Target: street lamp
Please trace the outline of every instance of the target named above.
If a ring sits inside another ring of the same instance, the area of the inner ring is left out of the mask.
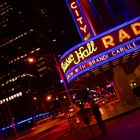
[[[68,96],[68,97],[70,104],[72,107],[75,113],[75,110],[71,97],[68,89],[67,80],[66,80],[63,72],[60,65],[57,57],[55,53],[54,54],[54,49],[52,53],[52,54],[54,62],[55,62],[55,66],[59,75],[61,80],[60,81],[62,84],[63,82],[63,85]],[[32,58],[28,58],[28,62],[33,63],[34,61],[34,59]],[[37,32],[40,37],[43,38],[48,44],[48,40],[46,40],[39,32]],[[52,43],[55,43],[54,45],[55,47],[55,45],[57,40],[55,39],[53,39]],[[48,95],[47,100],[51,100],[51,97],[49,96]],[[63,33],[62,31],[61,33]]]
[[[48,97],[47,95],[47,100],[49,100],[49,102],[52,98],[50,94]]]
[[[29,57],[28,59],[27,57],[27,60],[29,63],[33,63],[35,61],[33,57]]]
[[[66,96],[63,96],[64,99],[66,99]]]
[[[35,101],[38,99],[35,97],[32,99]]]

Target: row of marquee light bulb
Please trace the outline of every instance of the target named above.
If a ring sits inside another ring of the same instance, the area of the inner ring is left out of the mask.
[[[22,92],[20,92],[18,93],[8,97],[1,100],[0,99],[0,104],[2,104],[10,101],[21,96],[22,96]]]

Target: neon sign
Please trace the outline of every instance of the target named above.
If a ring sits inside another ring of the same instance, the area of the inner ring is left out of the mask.
[[[140,49],[140,17],[137,17],[137,18],[118,26],[99,35],[81,43],[75,46],[69,50],[64,54],[62,56],[60,60],[61,66],[63,70],[68,81],[69,82],[73,79],[77,77],[79,75],[89,70],[99,66],[113,60],[123,56],[136,50]]]
[[[71,13],[75,22],[77,26],[78,32],[79,32],[82,39],[83,40],[88,40],[93,35],[89,26],[88,25],[88,21],[87,23],[85,16],[84,18],[84,13],[83,13],[81,8],[78,2],[79,1],[73,0],[69,0],[67,1],[66,1],[70,11],[71,11]]]
[[[83,60],[92,54],[97,51],[97,47],[95,46],[93,41],[92,41],[88,43],[87,43],[85,47],[83,46],[79,47],[78,49],[74,51],[74,53],[69,54],[67,58],[61,63],[61,66],[64,72],[65,72],[72,63],[75,64],[77,64],[81,62],[81,60]]]

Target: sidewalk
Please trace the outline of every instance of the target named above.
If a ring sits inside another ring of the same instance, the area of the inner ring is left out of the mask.
[[[19,137],[14,136],[6,137],[0,137],[0,140],[41,140],[45,137],[47,137],[49,140],[51,136],[55,135],[56,138],[55,139],[63,135],[67,132],[68,132],[70,128],[69,127],[68,121],[65,119],[63,120],[58,118],[58,119],[53,120],[42,124],[36,126],[31,129],[29,129],[29,130],[18,133],[19,135]],[[60,132],[62,133],[59,133]]]
[[[140,140],[140,110],[136,110],[136,111],[126,114],[118,118],[111,120],[109,120],[105,122],[107,129],[103,132],[102,133],[97,125],[94,125],[90,128],[92,128],[91,132],[88,128],[75,129],[68,133],[64,135],[57,139],[58,140],[93,140],[91,139],[100,140],[135,140]]]
[[[102,133],[96,123],[95,119],[93,117],[91,124],[92,132],[87,129],[86,127],[76,128],[72,130],[71,131],[67,120],[65,119],[60,121],[59,119],[49,122],[39,125],[34,128],[32,128],[31,132],[25,133],[23,131],[18,139],[21,140],[46,140],[47,137],[47,140],[74,140],[85,140],[91,139],[104,140],[120,140],[125,138],[126,140],[130,140],[134,138],[134,140],[140,140],[136,137],[140,135],[139,134],[138,130],[140,129],[140,113],[139,109],[140,109],[139,103],[136,107],[135,105],[120,106],[116,103],[113,102],[113,103],[105,105],[102,109],[102,114],[103,118],[105,121],[107,129],[104,133]],[[8,140],[16,140],[16,138],[12,137],[7,139]],[[7,140],[6,139],[2,139],[5,140]],[[55,126],[57,127],[52,127]]]

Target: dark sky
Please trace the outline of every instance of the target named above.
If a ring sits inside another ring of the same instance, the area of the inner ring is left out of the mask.
[[[55,27],[56,25],[58,29],[59,28],[65,31],[64,38],[65,42],[64,45],[63,49],[64,48],[63,52],[64,52],[69,48],[74,47],[72,46],[76,45],[81,42],[81,39],[75,25],[74,20],[73,20],[67,5],[65,0],[39,0],[37,1],[40,2],[42,1],[44,4],[44,8],[45,6],[47,10],[48,8],[48,14],[53,18],[54,18],[55,23]]]
[[[30,13],[32,9],[36,11],[37,14],[39,14],[41,9],[46,9],[47,14],[48,16],[48,20],[46,17],[46,21],[51,19],[53,20],[54,28],[56,28],[61,31],[62,29],[64,32],[64,38],[63,48],[62,52],[64,52],[73,46],[76,45],[81,42],[81,39],[78,32],[76,28],[76,26],[73,20],[71,15],[70,14],[68,7],[66,4],[65,0],[19,0],[21,1],[16,0],[12,0],[12,1],[16,1],[16,3],[20,3],[18,4],[22,7],[20,8],[25,7],[24,9],[27,15],[30,15]],[[27,6],[28,8],[28,13],[27,10]],[[47,24],[46,25],[47,27]]]
[[[73,20],[67,5],[66,4],[65,0],[50,0],[49,3],[50,6],[48,7],[50,12],[52,12],[49,14],[52,14],[57,22],[59,24],[60,24],[61,27],[65,29],[63,30],[65,30],[67,35],[66,34],[67,44],[65,45],[71,46],[72,48],[72,46],[77,44],[81,42],[81,41],[80,37],[76,28],[76,26]],[[57,27],[57,24],[56,25]]]

